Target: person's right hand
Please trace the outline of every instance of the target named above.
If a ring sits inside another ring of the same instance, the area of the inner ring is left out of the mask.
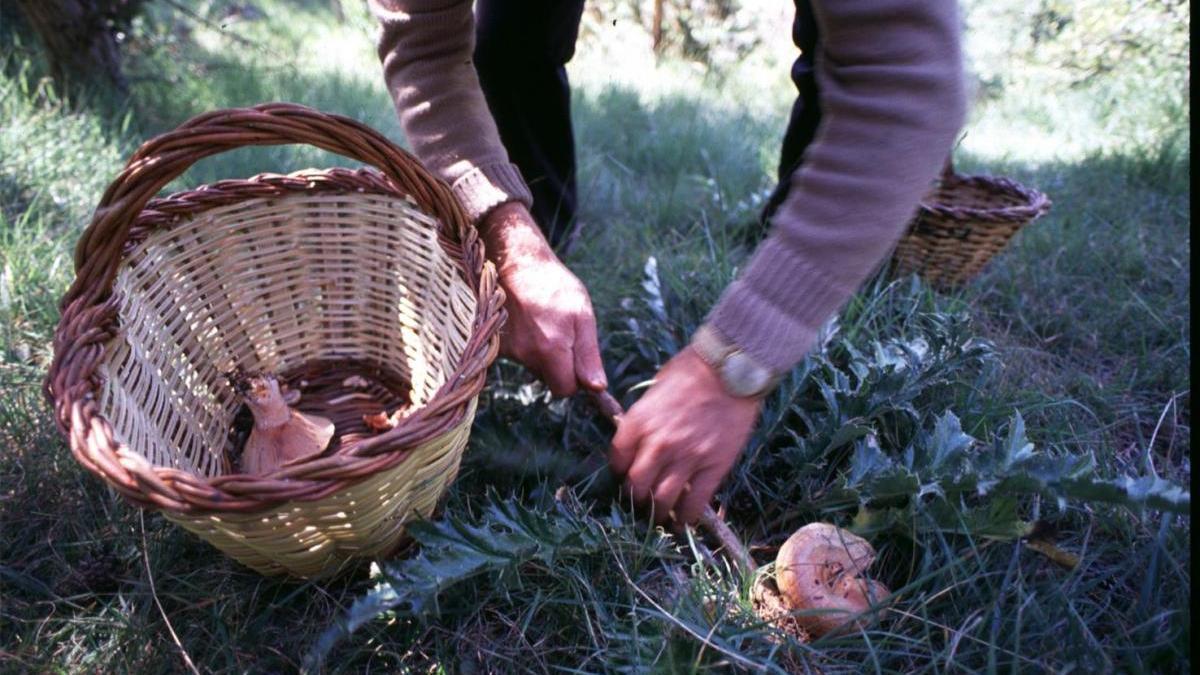
[[[511,202],[498,207],[485,216],[480,226],[488,257],[496,266],[500,283],[506,293],[507,322],[501,330],[501,353],[523,364],[544,382],[555,396],[571,396],[582,386],[595,391],[605,390],[607,383],[598,345],[596,324],[590,298],[585,287],[556,256],[526,208],[521,203]]]

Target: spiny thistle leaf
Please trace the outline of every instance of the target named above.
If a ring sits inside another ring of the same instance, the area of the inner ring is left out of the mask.
[[[928,454],[928,463],[931,469],[938,471],[956,468],[965,457],[966,451],[974,444],[975,439],[963,432],[958,418],[953,412],[947,411],[936,421],[932,434],[925,443]]]
[[[991,498],[980,505],[970,506],[960,502],[956,504],[941,498],[930,501],[918,508],[913,501],[903,507],[883,508],[860,507],[851,524],[851,529],[860,536],[869,537],[885,531],[889,531],[908,535],[919,541],[915,535],[936,530],[945,534],[964,535],[988,539],[1009,540],[1027,536],[1032,526],[1020,517],[1017,498],[1009,496]]]
[[[967,322],[949,315],[924,314],[916,335],[871,343],[865,351],[842,339],[811,355],[804,365],[805,380],[790,384],[788,415],[764,428],[773,436],[756,438],[766,449],[751,453],[756,459],[754,491],[770,490],[780,500],[806,504],[821,514],[869,507],[872,511],[912,507],[907,522],[920,521],[938,529],[993,537],[1022,531],[1017,515],[977,517],[984,500],[1039,494],[1064,506],[1068,500],[1103,502],[1134,508],[1148,507],[1181,513],[1190,507],[1190,494],[1184,489],[1153,477],[1101,478],[1092,453],[1072,454],[1037,448],[1028,437],[1024,418],[1017,410],[1001,432],[979,440],[966,433],[955,408],[966,401],[968,414],[979,409],[979,381],[1000,364],[990,344],[968,337]],[[960,523],[948,520],[951,513],[959,513]],[[979,412],[974,412],[973,422],[979,427]]]
[[[948,411],[936,420],[932,431],[919,433],[914,442],[905,452],[903,465],[897,463],[873,441],[873,435],[858,442],[840,484],[823,507],[877,504],[908,496],[922,505],[921,497],[932,494],[943,498],[930,504],[957,504],[964,498],[1001,497],[1037,494],[1055,499],[1064,505],[1066,500],[1102,502],[1134,508],[1149,507],[1183,514],[1190,508],[1190,492],[1157,477],[1105,479],[1095,475],[1096,463],[1091,455],[1052,455],[1039,452],[1027,438],[1022,417],[1015,413],[1006,434],[995,439],[990,447],[973,454],[968,451],[975,440],[962,432],[957,418]]]
[[[438,594],[455,585],[486,574],[500,574],[534,561],[550,564],[556,560],[595,553],[602,550],[605,542],[604,522],[580,513],[577,507],[556,503],[554,511],[537,511],[521,504],[518,498],[504,499],[490,492],[479,519],[473,523],[449,517],[433,522],[416,522],[408,525],[408,532],[422,547],[414,557],[381,565],[384,582],[354,603],[346,615],[322,634],[307,662],[318,665],[336,644],[366,623],[386,611],[413,617],[436,612]],[[621,518],[614,506],[610,523],[619,525]]]
[[[1024,421],[1020,413],[1016,412],[1010,425],[1008,435],[998,447],[1002,450],[1002,467],[1009,470],[1032,457],[1034,453],[1034,445],[1026,438]]]
[[[1138,478],[1123,476],[1117,479],[1107,480],[1068,479],[1063,482],[1063,492],[1067,497],[1087,501],[1107,502],[1135,506],[1144,505],[1151,508],[1174,513],[1186,514],[1190,512],[1190,492],[1170,482],[1154,476]]]

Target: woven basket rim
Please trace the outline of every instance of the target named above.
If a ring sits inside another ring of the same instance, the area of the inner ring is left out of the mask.
[[[76,248],[76,279],[61,302],[62,316],[54,334],[54,357],[43,388],[55,411],[55,419],[78,461],[137,505],[182,513],[255,513],[292,501],[317,501],[406,459],[409,449],[458,426],[483,385],[486,369],[498,352],[498,329],[504,319],[503,294],[477,233],[446,183],[429,174],[412,156],[360,122],[292,104],[275,104],[206,113],[142,145],[108,189]],[[367,192],[411,200],[418,209],[437,220],[439,242],[475,295],[476,311],[470,336],[456,368],[429,401],[388,432],[356,442],[329,456],[284,467],[268,476],[232,474],[209,478],[174,468],[156,466],[115,439],[111,425],[98,409],[101,378],[97,370],[109,342],[119,335],[118,298],[111,285],[132,246],[152,232],[204,210],[249,199],[312,191]],[[374,165],[375,169],[310,169],[285,175],[268,173],[245,179],[225,180],[151,200],[155,192],[201,157],[239,146],[293,143],[311,144]]]
[[[152,233],[160,229],[169,229],[176,224],[212,209],[251,199],[286,197],[293,194],[347,193],[368,194],[403,199],[415,205],[413,197],[377,169],[370,167],[352,168],[346,167],[314,168],[310,167],[285,174],[264,172],[245,178],[223,179],[151,199],[134,219],[121,256],[126,256]],[[461,255],[451,255],[456,267],[472,278],[478,276],[478,272],[465,267]],[[452,243],[445,239],[438,239],[443,248]]]
[[[1028,222],[1045,214],[1052,204],[1049,198],[1040,191],[1023,185],[1012,179],[988,175],[966,175],[951,173],[942,177],[937,188],[929,193],[919,204],[919,217],[925,218],[934,217],[945,220],[964,222],[986,222],[999,223]],[[1004,199],[1004,205],[981,207],[977,206],[957,205],[952,198],[956,193],[965,190],[971,190]]]

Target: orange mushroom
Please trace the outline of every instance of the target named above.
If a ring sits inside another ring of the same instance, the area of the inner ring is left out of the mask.
[[[865,628],[869,621],[863,613],[879,603],[890,594],[886,586],[866,576],[866,570],[875,558],[875,551],[865,539],[826,523],[812,523],[797,530],[778,551],[775,567],[776,583],[785,604],[792,610],[822,610],[794,614],[795,621],[815,637],[833,633]]]
[[[334,433],[334,424],[326,418],[299,412],[289,407],[289,399],[281,389],[277,379],[268,375],[250,375],[239,379],[236,386],[254,416],[254,424],[241,456],[241,470],[245,473],[263,475],[273,472],[286,463],[319,455],[328,445]],[[298,399],[297,392],[290,392],[292,404]]]

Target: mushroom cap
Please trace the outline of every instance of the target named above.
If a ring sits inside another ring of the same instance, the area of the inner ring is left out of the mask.
[[[867,621],[860,614],[879,603],[890,594],[883,584],[866,577],[866,570],[875,559],[875,551],[865,539],[828,523],[812,523],[799,529],[786,541],[777,554],[775,569],[776,583],[786,603],[794,610],[825,610],[808,614],[797,614],[794,619],[816,637],[842,630],[866,627]]]
[[[251,404],[263,405],[277,400],[282,401],[283,397],[278,380],[270,376],[255,376],[248,377],[245,384],[244,398]]]

